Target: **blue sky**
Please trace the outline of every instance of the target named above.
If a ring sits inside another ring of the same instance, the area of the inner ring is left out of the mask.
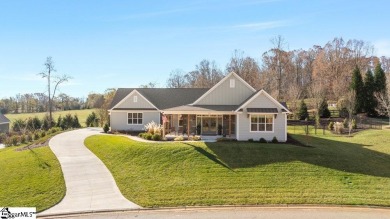
[[[135,87],[153,81],[164,87],[170,71],[177,69],[190,71],[203,59],[215,60],[220,69],[224,69],[234,50],[239,49],[257,60],[261,60],[261,54],[271,47],[270,39],[281,34],[288,43],[289,49],[306,49],[314,45],[322,45],[336,37],[368,41],[376,47],[376,55],[390,55],[389,1],[357,1],[337,0],[317,1],[283,0],[207,0],[185,1],[122,1],[60,0],[35,1],[1,0],[0,8],[0,98],[14,95],[18,93],[45,92],[45,81],[36,74],[44,69],[43,64],[48,56],[53,56],[58,74],[68,74],[74,78],[59,90],[72,96],[85,97],[91,92],[103,92],[106,88]]]

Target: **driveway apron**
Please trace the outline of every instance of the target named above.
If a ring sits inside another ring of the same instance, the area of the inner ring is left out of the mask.
[[[102,129],[92,128],[86,128],[67,132],[57,135],[50,140],[49,145],[51,149],[57,157],[61,165],[66,185],[66,194],[64,198],[60,203],[49,209],[41,213],[41,215],[50,214],[59,214],[77,212],[86,212],[112,210],[136,209],[141,207],[127,200],[121,193],[116,184],[112,175],[100,159],[93,154],[90,150],[85,147],[84,142],[85,138],[92,135],[99,134]]]

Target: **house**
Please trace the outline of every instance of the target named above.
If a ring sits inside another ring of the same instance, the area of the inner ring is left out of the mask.
[[[164,124],[165,133],[172,135],[186,135],[187,133],[191,135],[221,135],[242,140],[252,139],[257,140],[264,138],[269,141],[274,137],[283,142],[287,140],[287,114],[290,113],[285,104],[280,103],[263,90],[256,90],[240,77],[233,72],[226,76],[218,83],[211,88],[204,89],[202,88],[119,88],[114,97],[109,111],[110,115],[110,125],[112,130],[117,130],[140,131],[144,129],[144,125],[152,121],[160,124]]]
[[[9,128],[10,120],[2,114],[0,112],[0,133],[7,133],[9,132]]]

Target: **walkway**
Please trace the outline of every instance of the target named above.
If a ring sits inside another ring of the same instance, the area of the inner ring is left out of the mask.
[[[59,214],[75,212],[88,212],[108,210],[133,209],[137,209],[141,207],[124,198],[117,186],[112,175],[100,159],[99,159],[89,150],[85,147],[84,142],[85,138],[92,135],[99,134],[102,129],[96,128],[86,128],[67,132],[60,134],[52,138],[49,143],[51,149],[57,157],[61,165],[65,180],[67,192],[64,198],[60,203],[38,215],[41,216],[51,214]]]

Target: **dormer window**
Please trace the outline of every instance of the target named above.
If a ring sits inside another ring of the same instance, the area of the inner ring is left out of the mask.
[[[230,79],[230,88],[235,88],[235,79]]]
[[[133,98],[133,102],[136,103],[137,101],[137,96],[134,96]]]

